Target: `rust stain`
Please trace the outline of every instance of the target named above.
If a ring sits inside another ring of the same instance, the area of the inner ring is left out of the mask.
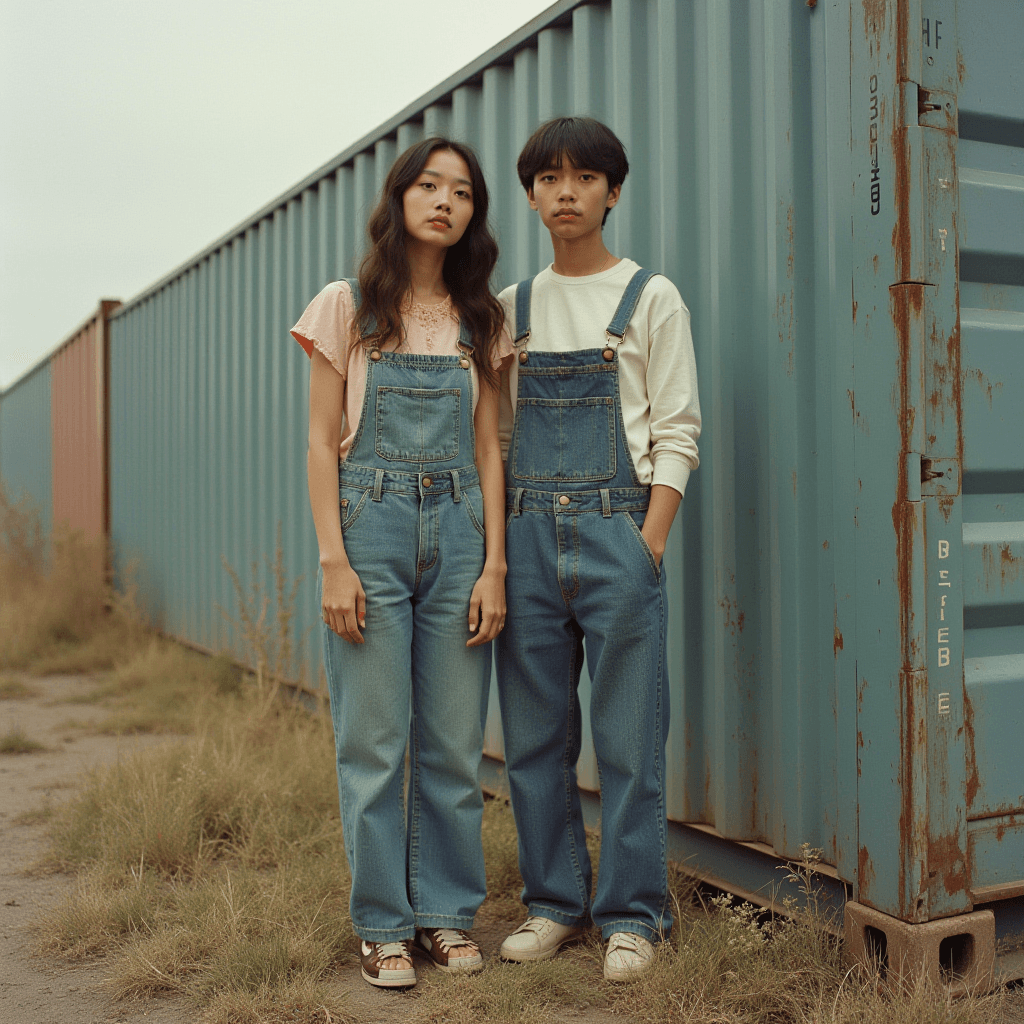
[[[998,560],[992,544],[986,543],[982,545],[982,556],[986,582],[991,583],[998,572],[1002,589],[1008,584],[1016,581],[1019,574],[1021,562],[1024,562],[1024,556],[1015,557],[1008,542],[1004,542],[998,545]]]
[[[991,410],[993,402],[993,394],[995,389],[1002,389],[1003,385],[1002,382],[996,382],[994,385],[980,369],[969,369],[964,372],[967,377],[973,377],[986,395],[989,407]]]
[[[852,321],[855,326],[857,318],[858,303],[854,298],[852,301]]]
[[[920,794],[915,789],[915,761],[927,748],[927,672],[905,669],[899,673],[900,705],[902,710],[899,725],[900,765],[899,771],[900,813],[898,827],[901,853],[898,869],[898,893],[901,907],[916,916],[920,913],[924,902],[919,893],[915,896],[908,892],[908,882],[916,877],[923,886],[927,875],[926,853],[928,838],[928,817]],[[911,908],[903,903],[909,897],[915,901]]]
[[[896,475],[896,494],[891,513],[896,542],[896,568],[897,574],[899,635],[902,654],[902,674],[908,673],[911,669],[909,643],[913,615],[911,585],[911,563],[914,539],[917,523],[914,510],[907,499],[907,483],[905,473],[899,471]],[[923,298],[923,285],[896,286],[890,290],[891,312],[898,343],[898,420],[901,436],[901,453],[909,451],[915,411],[909,393],[910,331],[911,309],[919,313]]]
[[[838,652],[844,649],[844,643],[843,636],[838,627],[834,627],[834,642],[833,646],[834,652],[834,657],[838,657]]]
[[[958,82],[962,85],[964,81],[966,73],[966,69],[962,53],[958,48],[957,55],[957,68]]]
[[[891,239],[895,260],[897,283],[912,280],[912,250],[910,214],[911,179],[908,156],[903,129],[900,123],[901,118],[897,116],[893,120],[891,131],[891,143],[895,167],[893,196],[895,220]],[[897,5],[897,82],[907,79],[903,69],[906,53],[907,28],[906,24],[907,10],[905,5]]]
[[[880,45],[881,37],[885,27],[888,4],[887,0],[862,0],[864,19],[864,36],[870,43],[873,39],[876,46]]]
[[[742,632],[744,627],[745,617],[745,613],[741,611],[738,617],[737,622],[737,628],[738,632]]]
[[[930,877],[935,877],[941,872],[942,887],[948,896],[964,892],[968,889],[968,878],[965,853],[961,846],[959,834],[955,832],[951,834],[930,838],[928,845],[928,868]]]
[[[864,902],[870,889],[870,884],[874,879],[874,872],[867,846],[861,846],[858,851],[858,859],[857,876],[858,886],[857,897],[859,901]]]
[[[873,269],[876,275],[878,273],[879,265],[879,257],[877,253],[872,258]]]
[[[823,550],[827,550],[829,547],[829,541],[826,539],[823,543],[822,548],[823,546]]]
[[[952,374],[953,390],[953,406],[955,418],[956,440],[956,457],[961,467],[963,463],[963,376],[961,334],[959,280],[960,276],[959,263],[959,244],[957,244],[955,258],[955,306],[957,313],[953,329],[947,342],[947,360]],[[953,239],[958,239],[957,213],[954,209],[952,216]],[[955,142],[951,142],[954,176],[956,173],[955,150]]]
[[[980,781],[977,763],[975,744],[975,733],[973,719],[973,707],[965,684],[963,691],[965,746],[967,773],[965,792],[965,803],[967,811],[971,809],[980,788]]]
[[[939,508],[947,524],[949,523],[952,512],[955,506],[956,497],[950,496],[941,496],[938,501]]]
[[[1018,823],[1015,814],[1008,815],[1009,821],[1001,820],[997,826],[996,831],[996,841],[1001,842],[1005,836],[1007,828],[1016,828]]]

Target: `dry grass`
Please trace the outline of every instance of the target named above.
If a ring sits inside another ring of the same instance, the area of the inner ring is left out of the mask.
[[[14,504],[0,485],[0,594],[0,668],[17,669],[37,675],[108,670],[137,642],[144,632],[130,596],[116,595],[107,584],[106,553],[104,545],[86,541],[78,534],[60,534],[49,540],[42,535],[37,511],[25,500]]]
[[[40,752],[47,749],[44,745],[28,736],[20,725],[14,725],[4,734],[0,738],[0,754],[9,754],[14,755]]]
[[[342,1011],[325,987],[334,966],[352,956],[355,944],[347,909],[349,882],[341,843],[330,720],[281,706],[262,712],[254,700],[212,691],[203,718],[212,724],[187,741],[139,754],[91,778],[58,816],[51,830],[55,865],[80,872],[77,891],[41,923],[42,947],[70,958],[110,956],[116,993],[127,998],[179,991],[218,1020],[275,1019],[259,1015],[276,1004],[311,1014],[323,1005],[338,1020]]]
[[[37,696],[39,692],[36,688],[26,684],[21,680],[13,676],[0,677],[0,700],[23,700]]]
[[[330,721],[281,704],[267,711],[255,694],[218,694],[212,687],[204,717],[210,725],[186,741],[141,753],[91,778],[51,824],[55,865],[79,872],[77,891],[41,923],[41,947],[69,958],[107,957],[116,994],[127,999],[173,992],[187,997],[201,1019],[212,1022],[356,1020],[334,978],[336,967],[354,960],[355,940],[347,910],[349,884],[338,817]],[[482,974],[463,978],[422,970],[419,988],[399,1002],[402,1020],[452,1024],[514,1024],[568,1018],[588,1007],[652,1024],[987,1024],[998,1017],[999,997],[952,1001],[922,985],[912,992],[888,992],[846,970],[839,947],[819,918],[768,921],[761,912],[726,898],[705,902],[680,872],[672,880],[680,918],[671,940],[661,946],[651,972],[634,985],[610,986],[601,979],[601,948],[596,931],[553,961],[529,965],[490,964]],[[486,804],[483,830],[490,896],[485,907],[489,917],[521,918],[514,824],[506,803],[493,799]]]

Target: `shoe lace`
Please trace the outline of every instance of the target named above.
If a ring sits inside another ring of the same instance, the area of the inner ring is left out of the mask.
[[[527,920],[516,930],[516,934],[523,933],[532,932],[540,936],[550,928],[553,923],[550,919],[538,916],[527,917]]]
[[[440,928],[435,931],[436,940],[444,952],[448,952],[453,948],[466,946],[477,948],[475,943],[461,930],[444,928]]]
[[[400,941],[379,944],[375,960],[379,965],[392,958],[405,959],[409,959],[409,955],[404,942]]]
[[[642,951],[636,936],[629,933],[617,933],[610,939],[608,952],[613,952],[620,949],[629,950],[636,953],[641,953]]]

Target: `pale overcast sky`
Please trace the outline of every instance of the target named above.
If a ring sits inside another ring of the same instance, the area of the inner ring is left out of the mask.
[[[11,383],[90,315],[100,297],[130,298],[549,6],[550,0],[229,0],[0,0],[0,388]]]

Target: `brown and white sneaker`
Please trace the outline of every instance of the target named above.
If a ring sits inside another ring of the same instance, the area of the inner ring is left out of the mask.
[[[411,940],[404,940],[395,942],[379,943],[361,940],[360,951],[361,975],[371,985],[384,988],[407,987],[415,985],[417,979],[412,959]],[[397,966],[392,962],[396,960],[408,962],[408,966]]]
[[[474,972],[483,968],[483,960],[478,944],[472,940],[464,930],[443,928],[426,928],[417,930],[416,937],[417,944],[440,970],[448,972]],[[451,952],[456,949],[466,949],[470,952],[452,956]]]

